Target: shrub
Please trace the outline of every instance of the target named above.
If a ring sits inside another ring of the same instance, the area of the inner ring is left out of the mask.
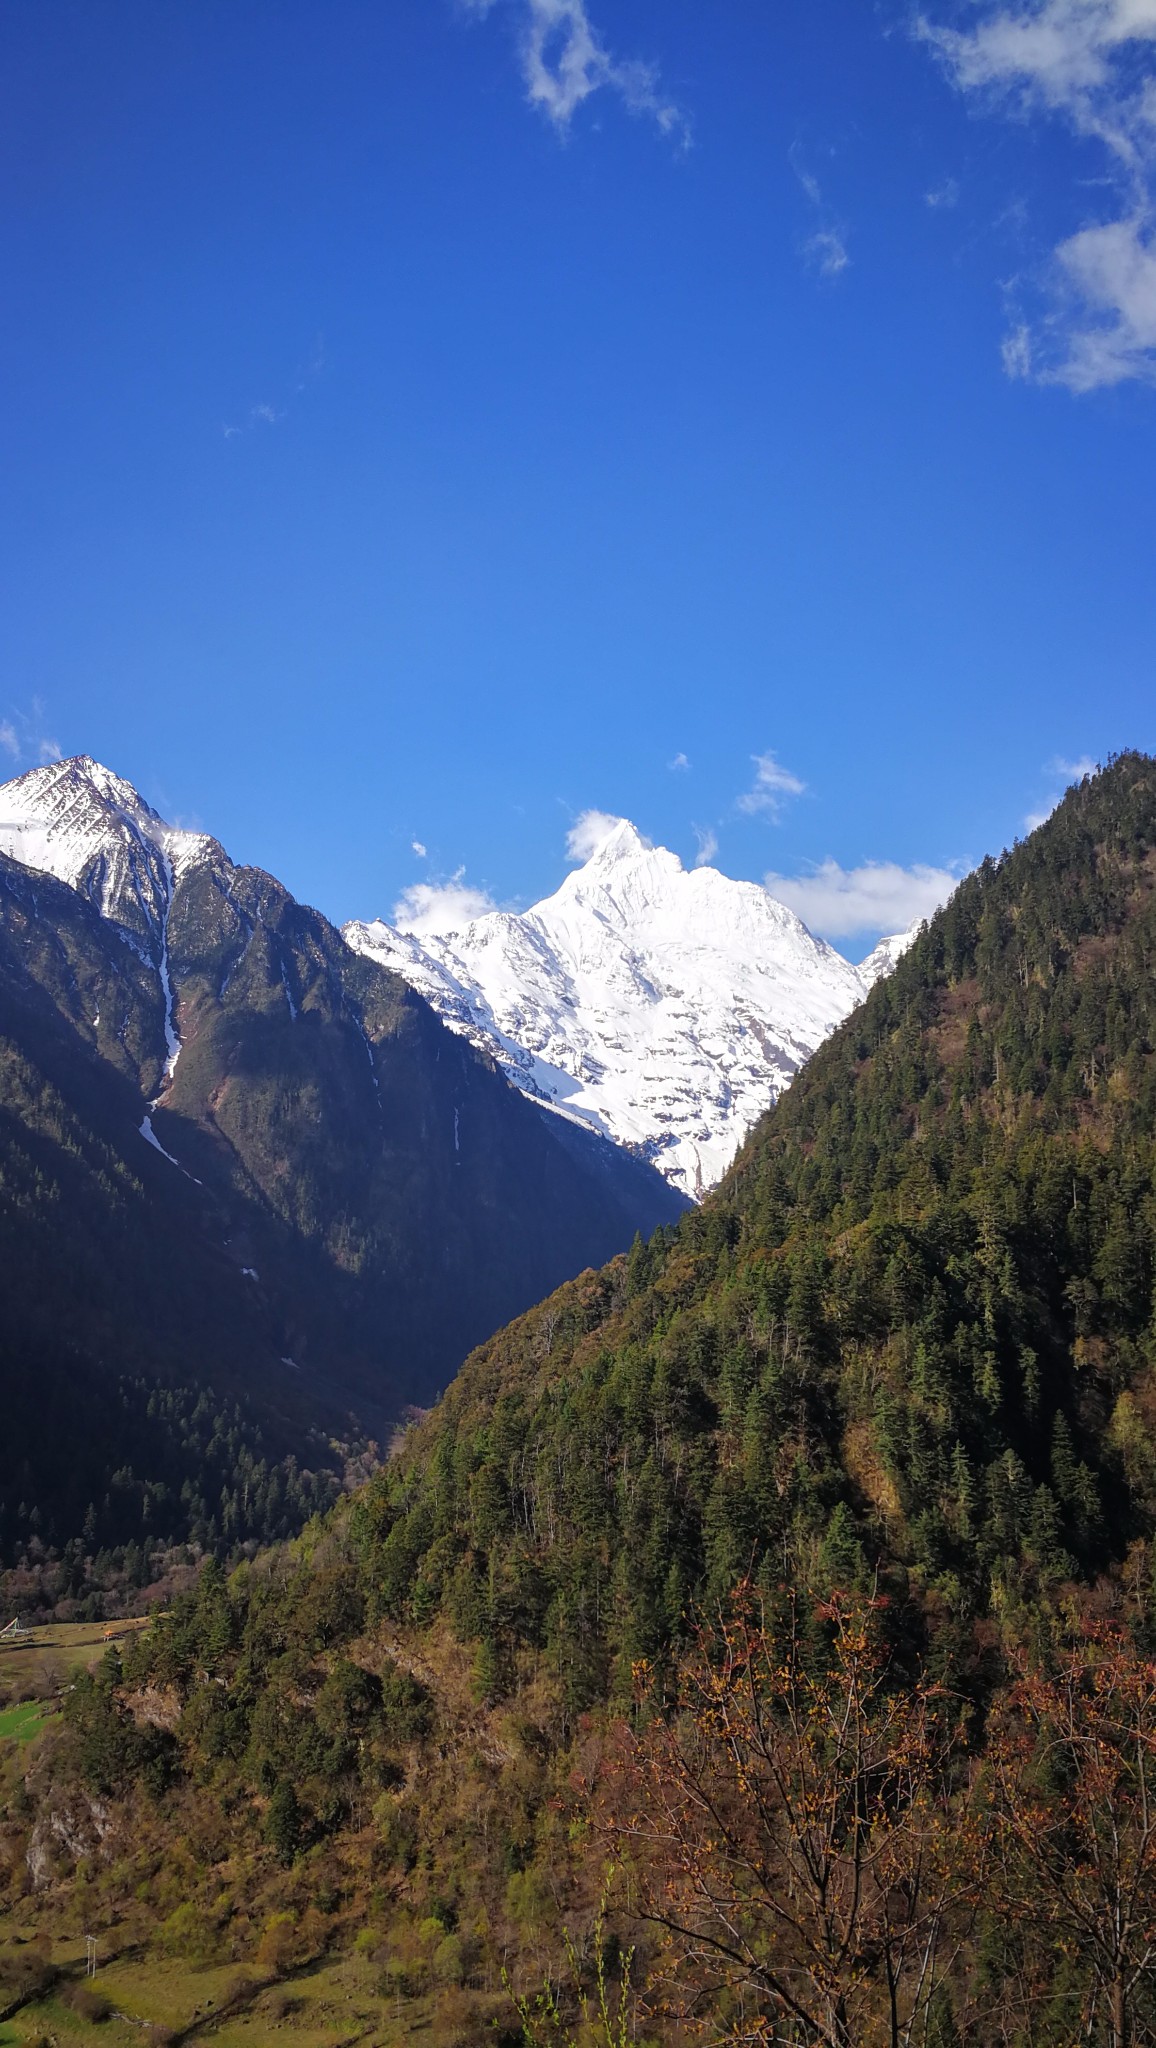
[[[50,1988],[58,1976],[58,1971],[45,1954],[32,1945],[7,1948],[0,1956],[0,1996],[5,2004],[35,1999]]]
[[[284,1974],[296,1961],[296,1934],[293,1916],[285,1912],[273,1916],[267,1921],[260,1938],[257,1953],[257,1961],[278,1976]]]
[[[113,2010],[111,2001],[103,1991],[85,1981],[68,1984],[61,1994],[62,2001],[80,2018],[90,2024],[102,2024],[108,2020]]]

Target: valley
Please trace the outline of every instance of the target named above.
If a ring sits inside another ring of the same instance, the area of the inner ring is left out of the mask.
[[[0,1855],[8,1936],[0,1967],[17,1984],[29,1950],[68,1962],[86,1932],[109,1943],[108,1984],[129,2015],[188,2034],[456,2042],[583,2037],[612,2048],[616,2024],[671,2043],[723,2037],[736,2011],[805,2014],[811,2040],[889,2041],[889,2009],[927,2041],[1019,2042],[1017,2012],[1094,2013],[1110,1966],[1077,1938],[1078,1891],[1111,1823],[1135,1904],[1130,1967],[1156,1916],[1156,1862],[1137,1772],[1153,1741],[1156,1479],[1151,1341],[1156,1150],[1156,765],[1132,753],[1081,783],[1027,841],[975,870],[761,1120],[715,1192],[602,1266],[578,1274],[477,1347],[436,1406],[408,1427],[389,1461],[288,1543],[206,1563],[154,1620],[69,1681],[56,1719],[5,1746]],[[8,2023],[24,2041],[125,2023],[76,2013],[46,1977]],[[830,1893],[806,1877],[816,1826],[835,1875]],[[766,1904],[782,1884],[797,1902],[787,1931]],[[1042,1740],[1061,1744],[1063,1771],[1039,1775]],[[1129,1992],[1137,2030],[1148,2023],[1144,1975]],[[935,1927],[934,1963],[913,1937]]]
[[[601,1261],[679,1211],[682,1199],[645,1164],[593,1133],[563,1125],[532,1106],[393,974],[353,954],[337,932],[258,869],[237,869],[213,839],[171,829],[119,778],[86,758],[35,770],[0,790],[0,1243],[9,1279],[0,1326],[0,1358],[9,1360],[8,1458],[0,1480],[0,1559],[25,1577],[4,1583],[12,1599],[50,1593],[57,1606],[151,1583],[154,1553],[283,1537],[317,1511],[413,1408],[429,1404],[472,1344],[570,1273]],[[60,1417],[50,1445],[39,1423],[45,1401]]]

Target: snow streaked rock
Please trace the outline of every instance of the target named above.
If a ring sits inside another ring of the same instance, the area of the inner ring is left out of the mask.
[[[448,935],[418,937],[381,921],[346,925],[348,943],[408,979],[453,1028],[490,1053],[523,1091],[642,1152],[681,1190],[698,1198],[722,1176],[747,1132],[821,1042],[864,996],[869,985],[858,970],[759,885],[730,879],[708,866],[687,871],[674,853],[650,845],[629,822],[621,821],[584,866],[568,875],[557,893],[524,913],[490,912]]]
[[[167,912],[177,878],[190,862],[220,852],[212,838],[167,825],[132,786],[89,757],[81,756],[34,769],[0,787],[0,850],[28,867],[45,871],[87,896],[101,914],[130,934],[165,979],[167,975]]]
[[[220,847],[210,837],[168,825],[129,784],[86,755],[36,768],[0,787],[0,850],[28,867],[49,873],[84,895],[157,973],[164,1005],[165,1060],[159,1092],[148,1107],[155,1110],[166,1094],[182,1051],[169,968],[169,916],[178,879],[195,861],[222,856]],[[140,1134],[168,1158],[145,1117]]]

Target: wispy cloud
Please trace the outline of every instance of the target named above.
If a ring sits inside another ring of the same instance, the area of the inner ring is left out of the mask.
[[[821,276],[832,279],[837,277],[848,267],[850,260],[842,234],[836,229],[824,229],[811,236],[805,245],[805,254]]]
[[[690,763],[687,755],[683,752],[678,752],[667,764],[669,770],[673,772],[684,772],[690,770]]]
[[[632,115],[652,120],[662,134],[682,148],[689,147],[691,131],[687,113],[663,90],[657,65],[642,60],[619,58],[610,51],[590,17],[584,0],[464,0],[466,11],[483,18],[501,7],[514,14],[520,67],[529,102],[562,134],[568,131],[575,112],[594,95],[605,90],[615,95]]]
[[[62,750],[57,740],[45,730],[45,707],[40,699],[34,697],[28,710],[11,707],[7,715],[0,719],[0,747],[17,766],[25,766],[30,764],[47,765],[62,758]]]
[[[438,883],[419,882],[406,889],[393,908],[392,921],[396,928],[419,937],[450,934],[461,930],[476,918],[496,909],[497,905],[487,891],[473,887],[464,881],[465,870],[460,868],[445,881]]]
[[[250,405],[243,421],[239,424],[225,423],[222,428],[223,436],[227,440],[241,435],[261,426],[275,426],[285,417],[285,412],[266,402]]]
[[[1030,833],[1044,823],[1062,799],[1066,788],[1098,772],[1099,764],[1088,754],[1071,759],[1056,755],[1045,764],[1044,773],[1055,780],[1055,785],[1041,803],[1024,814],[1023,825]]]
[[[230,440],[261,428],[278,426],[287,417],[292,408],[294,399],[301,395],[326,369],[325,339],[319,335],[315,340],[308,356],[294,371],[285,397],[279,403],[266,399],[249,404],[239,421],[222,423],[223,438]]]
[[[697,842],[697,851],[694,863],[695,868],[706,866],[713,860],[719,849],[719,843],[716,833],[710,827],[691,826]]]
[[[756,771],[753,787],[737,799],[737,809],[747,815],[764,814],[777,821],[781,814],[786,799],[801,795],[806,791],[806,784],[778,761],[772,751],[751,757]]]
[[[1043,114],[1060,117],[1079,135],[1096,141],[1106,153],[1109,185],[1115,196],[1113,217],[1085,225],[1056,245],[1038,283],[1039,309],[1017,316],[1002,351],[1007,374],[1061,385],[1078,394],[1133,379],[1156,380],[1156,0],[982,0],[973,26],[962,30],[919,16],[916,33],[937,53],[957,89],[982,103],[1024,119]]]
[[[817,217],[817,226],[803,243],[804,260],[823,278],[833,280],[849,267],[850,259],[847,246],[847,228],[835,216],[827,204],[818,178],[804,160],[799,145],[795,143],[787,153],[790,166],[804,194]]]
[[[421,859],[427,858],[427,848],[425,844],[416,839],[411,842],[411,849],[416,856]]]
[[[796,912],[809,927],[830,939],[847,938],[875,932],[890,934],[907,930],[916,921],[929,916],[946,901],[957,885],[958,876],[950,870],[921,863],[906,867],[894,862],[870,861],[849,870],[830,857],[801,876],[787,877],[772,872],[765,877],[767,892]]]
[[[627,821],[618,816],[595,809],[589,809],[580,814],[567,834],[566,845],[568,857],[575,862],[585,862],[595,855],[617,829]]]
[[[950,177],[943,180],[940,185],[926,192],[924,196],[925,204],[932,210],[951,210],[959,203],[960,189],[957,181]]]

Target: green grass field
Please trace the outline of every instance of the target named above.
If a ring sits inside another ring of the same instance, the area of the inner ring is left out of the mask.
[[[414,2036],[431,2048],[460,2048],[461,2034],[455,2022],[455,1994],[400,2003],[379,1989],[377,1968],[365,1957],[349,1955],[320,1961],[276,1983],[258,1965],[219,1967],[164,1958],[122,1959],[98,1968],[92,1987],[110,2000],[111,2016],[94,2024],[72,2009],[61,1985],[24,2007],[0,2027],[0,2048],[26,2048],[34,2041],[52,2040],[60,2048],[144,2048],[178,2042],[185,2048],[203,2041],[225,2048],[282,2048],[287,2038],[297,2048],[396,2048]],[[251,1991],[237,2000],[237,1989],[248,1975]],[[57,1962],[66,1962],[66,1944],[57,1945]]]
[[[44,1705],[39,1701],[28,1701],[0,1711],[0,1741],[13,1741],[19,1743],[28,1743],[38,1733],[44,1717]]]

